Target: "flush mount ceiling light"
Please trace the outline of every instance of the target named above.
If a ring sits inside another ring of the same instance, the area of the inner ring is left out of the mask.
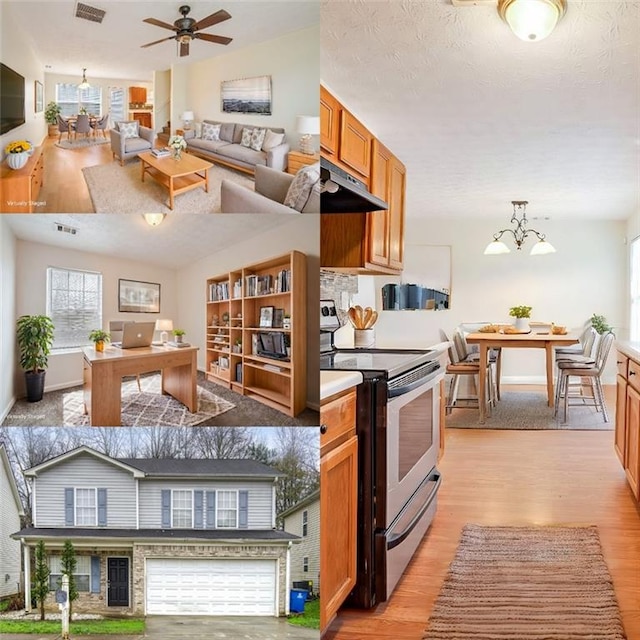
[[[162,213],[146,213],[142,215],[149,226],[155,227],[161,224],[164,219],[166,214]]]
[[[556,252],[555,248],[551,244],[545,240],[545,235],[540,233],[536,230],[527,228],[526,207],[529,201],[512,201],[513,209],[513,213],[510,222],[516,225],[514,229],[504,229],[494,235],[494,240],[488,244],[483,254],[488,255],[496,255],[510,253],[510,250],[505,243],[501,241],[502,236],[507,232],[512,234],[518,250],[521,250],[522,246],[528,235],[533,234],[538,238],[538,242],[531,248],[530,255],[543,255]]]
[[[88,82],[86,78],[86,68],[83,68],[83,74],[81,83],[78,85],[78,89],[86,89],[90,88],[90,84]]]
[[[498,0],[498,11],[503,20],[508,24],[516,36],[524,41],[531,42],[542,40],[550,35],[566,11],[566,0]]]

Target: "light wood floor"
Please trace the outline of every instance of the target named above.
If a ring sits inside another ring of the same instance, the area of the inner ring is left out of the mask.
[[[463,525],[470,523],[490,525],[598,525],[606,561],[612,576],[628,640],[640,640],[640,512],[613,449],[613,431],[521,431],[470,429],[451,429],[446,431],[446,450],[439,466],[443,476],[436,518],[391,599],[372,612],[342,610],[326,635],[326,639],[351,640],[419,640],[423,635],[431,610],[457,546]],[[607,398],[612,399],[611,388],[607,389]]]

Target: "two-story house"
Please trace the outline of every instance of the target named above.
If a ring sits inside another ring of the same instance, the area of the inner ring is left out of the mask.
[[[12,535],[25,546],[25,581],[29,584],[32,551],[39,540],[44,540],[49,556],[52,590],[60,576],[60,552],[65,540],[71,540],[78,554],[76,576],[80,596],[74,605],[75,611],[108,611],[141,615],[153,614],[216,615],[283,615],[288,613],[290,550],[297,536],[275,529],[276,484],[282,473],[254,460],[164,459],[115,459],[83,445],[24,472],[32,485],[33,525]]]

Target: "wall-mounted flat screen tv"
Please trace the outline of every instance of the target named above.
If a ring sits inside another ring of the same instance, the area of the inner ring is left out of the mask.
[[[0,62],[0,135],[4,134],[13,129],[25,123],[25,78],[5,65]]]

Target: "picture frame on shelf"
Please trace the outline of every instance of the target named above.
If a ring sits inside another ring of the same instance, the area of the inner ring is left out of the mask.
[[[259,328],[273,328],[273,320],[275,307],[271,306],[264,306],[260,307],[260,311]]]
[[[274,311],[272,327],[277,328],[282,328],[283,326],[284,309],[280,308],[276,308]]]
[[[160,284],[140,281],[136,281],[124,279],[118,279],[118,311],[123,312],[146,313],[160,313]]]

